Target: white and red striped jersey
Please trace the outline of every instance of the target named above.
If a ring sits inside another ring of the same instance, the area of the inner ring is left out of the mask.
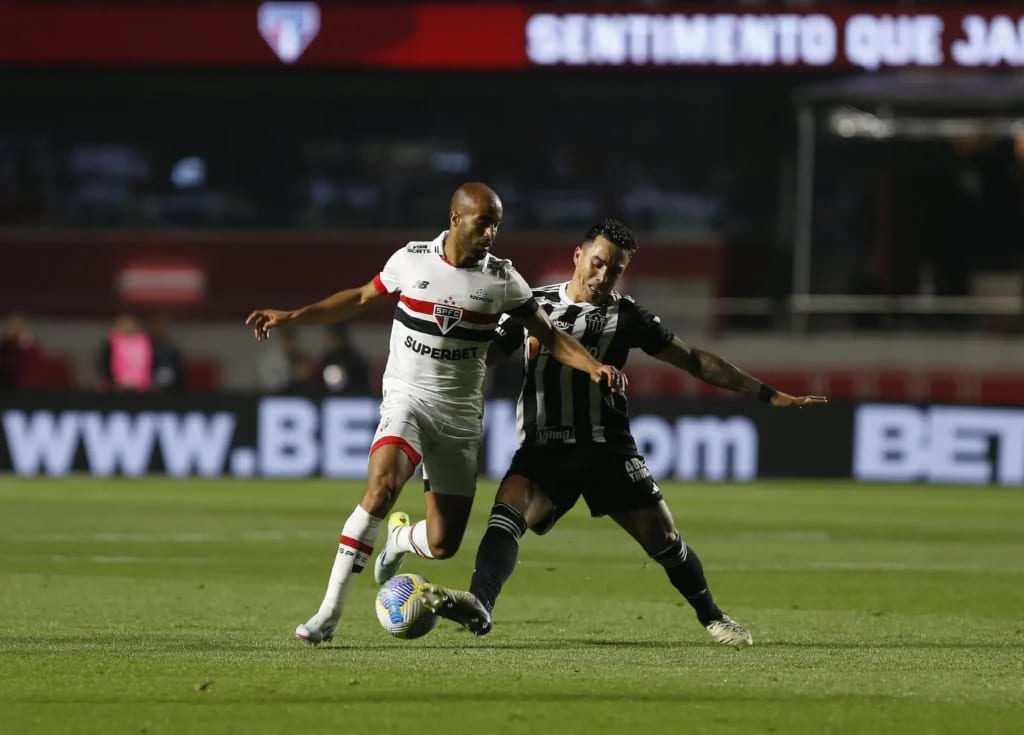
[[[487,349],[502,312],[521,318],[531,316],[538,308],[528,284],[509,262],[487,254],[483,259],[468,267],[457,267],[444,256],[445,231],[432,241],[412,242],[392,255],[373,283],[380,293],[399,294],[392,328],[389,356],[383,378],[384,391],[396,390],[433,403],[478,414],[482,411],[482,387]]]

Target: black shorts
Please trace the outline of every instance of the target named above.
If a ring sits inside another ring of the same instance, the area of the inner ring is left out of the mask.
[[[521,475],[532,481],[553,502],[554,510],[550,517],[535,525],[533,529],[538,534],[546,533],[582,496],[593,516],[630,512],[656,506],[663,496],[640,454],[619,454],[599,445],[588,445],[578,447],[523,447],[518,450],[506,475]]]

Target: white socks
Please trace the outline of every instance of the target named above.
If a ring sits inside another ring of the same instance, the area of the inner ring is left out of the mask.
[[[369,561],[382,519],[371,515],[358,504],[345,523],[339,541],[338,552],[335,558],[326,592],[318,614],[330,618],[335,618],[340,615],[352,575],[360,573]]]
[[[396,529],[393,541],[396,549],[402,552],[410,552],[425,558],[434,558],[427,537],[427,525],[425,520],[421,520],[410,526],[404,526]]]

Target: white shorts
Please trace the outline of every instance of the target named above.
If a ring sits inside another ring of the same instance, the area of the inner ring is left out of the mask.
[[[475,493],[482,425],[481,416],[454,413],[443,417],[437,407],[430,407],[406,395],[389,393],[380,404],[381,418],[370,449],[370,455],[380,446],[387,444],[397,444],[416,466],[422,461],[424,478],[429,478],[430,491],[439,494],[473,497]]]

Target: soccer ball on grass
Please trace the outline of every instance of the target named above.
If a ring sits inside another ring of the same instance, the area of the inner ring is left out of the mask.
[[[425,603],[420,589],[429,582],[417,574],[400,574],[388,580],[380,589],[377,595],[375,606],[379,622],[384,629],[393,636],[402,639],[414,639],[426,635],[437,625],[439,618]]]

